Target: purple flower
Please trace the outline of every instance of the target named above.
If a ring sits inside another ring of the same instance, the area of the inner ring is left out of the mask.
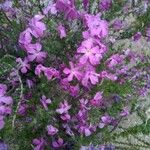
[[[52,136],[56,134],[58,131],[59,130],[55,127],[51,125],[48,125],[47,127],[48,135],[52,135]]]
[[[23,61],[21,58],[17,58],[16,61],[17,62],[20,64],[20,68],[22,73],[24,74],[27,73],[27,72],[30,68],[30,64],[28,63],[28,59],[26,58],[25,57]]]
[[[148,27],[146,31],[146,35],[148,38],[148,42],[150,39],[150,27],[149,28]]]
[[[65,28],[61,23],[57,28],[58,31],[61,39],[65,37],[66,37],[66,32]]]
[[[59,148],[63,146],[64,144],[64,142],[62,138],[57,138],[59,139],[52,142],[52,146],[55,148]]]
[[[71,119],[71,116],[67,113],[69,112],[63,114],[59,117],[64,121],[67,121]]]
[[[100,63],[100,59],[103,57],[99,57],[101,56],[97,54],[100,54],[100,51],[98,46],[93,46],[93,41],[90,39],[87,40],[81,43],[83,44],[78,48],[77,53],[80,53],[85,55],[81,56],[80,61],[81,64],[83,64],[87,63],[88,60],[92,65],[96,65]]]
[[[137,32],[133,37],[133,40],[136,41],[140,40],[142,35],[141,32]]]
[[[50,14],[56,15],[57,14],[56,3],[49,2],[48,6],[47,7],[43,9],[43,12],[46,16],[50,11]]]
[[[7,89],[7,86],[4,84],[0,84],[0,96],[2,96],[6,93]]]
[[[91,100],[90,101],[91,105],[94,106],[100,106],[102,103],[102,92],[97,92],[93,99]]]
[[[46,76],[48,80],[51,80],[53,78],[59,78],[59,71],[54,68],[50,67],[47,68],[46,66],[43,71],[45,76]]]
[[[100,75],[93,71],[87,71],[85,75],[82,80],[82,85],[86,87],[87,87],[90,80],[91,84],[96,85],[99,81],[99,79]]]
[[[41,102],[43,107],[44,107],[45,110],[48,110],[48,105],[51,104],[51,100],[46,98],[46,96],[44,94],[40,100],[40,102]]]
[[[20,44],[22,48],[26,49],[26,46],[31,43],[32,39],[31,33],[31,29],[29,28],[28,28],[20,34],[19,39],[19,44]]]
[[[85,25],[89,28],[90,35],[93,37],[95,36],[99,38],[103,38],[107,36],[108,34],[108,25],[107,21],[103,20],[100,19],[100,15],[98,14],[94,16],[94,15],[85,14],[84,17],[85,21]]]
[[[113,26],[115,30],[119,30],[122,29],[123,25],[122,21],[120,19],[116,19],[113,24]]]
[[[81,67],[75,67],[73,63],[71,62],[69,62],[70,66],[70,70],[69,68],[66,68],[62,71],[67,75],[68,75],[67,79],[69,82],[73,80],[73,77],[76,77],[79,81],[81,79],[82,75],[79,71],[79,68]]]
[[[56,3],[56,7],[58,11],[66,13],[65,14],[65,18],[69,20],[73,20],[78,18],[78,13],[75,7],[73,2],[71,0],[71,2],[68,0],[57,0]]]
[[[101,11],[106,11],[110,9],[112,5],[112,0],[101,0],[99,4],[99,7]]]
[[[120,116],[125,117],[129,115],[130,113],[129,114],[129,110],[126,106],[125,109],[124,107],[120,114]]]
[[[45,67],[42,65],[40,64],[36,66],[35,70],[35,74],[39,76],[40,76],[43,71],[44,71]]]
[[[46,52],[41,52],[42,46],[40,43],[35,43],[37,44],[32,44],[28,45],[28,57],[27,57],[29,61],[37,60],[35,61],[39,63],[42,62],[43,62],[43,61],[46,57],[47,56]]]
[[[42,138],[38,138],[40,139],[33,139],[33,144],[35,145],[34,150],[44,150],[45,146],[45,140]]]
[[[46,29],[46,27],[44,23],[40,21],[40,20],[44,18],[44,16],[42,15],[36,15],[30,20],[29,25],[31,29],[31,33],[34,37],[35,35],[35,38],[38,38],[43,36],[44,32]]]
[[[89,0],[83,0],[83,5],[85,10],[87,10],[87,9],[89,5]]]
[[[56,112],[60,114],[68,113],[68,111],[71,107],[71,105],[69,105],[67,101],[63,101],[65,102],[61,102],[58,109],[56,109]]]
[[[103,128],[107,125],[109,125],[112,121],[112,117],[108,115],[105,115],[101,117],[101,122],[99,124],[99,128]]]
[[[2,95],[4,96],[0,95],[0,104],[2,104],[11,105],[13,102],[12,98],[10,96],[6,96]]]

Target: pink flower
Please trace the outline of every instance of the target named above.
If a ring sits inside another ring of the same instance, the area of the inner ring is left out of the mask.
[[[35,145],[34,150],[44,150],[45,146],[45,140],[42,138],[38,139],[33,139],[33,144]]]
[[[90,80],[91,84],[96,85],[99,81],[99,79],[98,79],[100,75],[93,71],[87,71],[85,75],[82,80],[82,84],[86,87],[87,87]]]
[[[34,38],[38,38],[43,36],[44,32],[46,29],[46,27],[44,23],[40,21],[40,20],[44,18],[44,16],[40,15],[36,15],[30,20],[29,25],[30,26],[32,35],[36,37]]]
[[[97,92],[93,99],[89,101],[91,102],[90,103],[94,106],[100,106],[102,103],[102,92]]]
[[[46,98],[46,96],[44,94],[40,100],[40,102],[41,102],[43,107],[44,107],[45,110],[48,110],[48,105],[51,104],[51,100]]]
[[[74,76],[75,77],[79,80],[81,79],[82,75],[79,71],[79,68],[81,67],[75,67],[73,63],[71,62],[69,62],[70,66],[70,69],[66,68],[62,71],[69,76],[67,77],[68,81],[72,81]]]
[[[25,57],[23,61],[21,58],[17,58],[16,61],[17,62],[20,64],[20,68],[22,73],[25,74],[26,74],[29,69],[30,69],[30,64],[28,63],[28,59],[26,58]]]
[[[66,32],[65,28],[61,23],[57,28],[58,31],[61,39],[65,37],[66,37]]]
[[[60,138],[57,140],[52,142],[52,146],[55,148],[59,148],[63,146],[64,144],[64,142],[62,138]]]
[[[64,103],[61,102],[58,109],[56,109],[56,112],[60,114],[68,113],[68,111],[71,107],[71,105],[69,105],[67,101],[62,102]]]
[[[48,125],[47,127],[48,135],[55,135],[58,131],[59,130],[55,127],[51,125]]]
[[[93,41],[90,39],[87,40],[81,43],[83,44],[78,48],[77,53],[80,53],[85,55],[81,56],[80,61],[81,64],[85,64],[88,60],[92,65],[96,65],[99,64],[101,57],[98,57],[101,55],[97,55],[101,52],[100,51],[98,46],[93,46]]]
[[[46,52],[41,52],[42,46],[40,43],[35,43],[37,44],[32,44],[28,45],[28,60],[31,61],[36,60],[36,62],[39,62],[37,63],[42,62],[43,62],[43,61],[46,57],[47,53],[46,55]]]

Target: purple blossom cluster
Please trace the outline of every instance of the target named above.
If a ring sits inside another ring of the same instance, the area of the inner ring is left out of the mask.
[[[105,93],[103,89],[98,89],[97,87],[103,84],[104,81],[109,81],[121,85],[128,81],[130,76],[132,76],[137,70],[132,72],[133,67],[129,64],[134,64],[139,57],[130,50],[128,49],[121,52],[110,52],[108,43],[106,42],[109,35],[109,22],[103,19],[103,12],[110,10],[113,3],[112,0],[101,0],[99,3],[99,8],[102,13],[91,14],[89,10],[90,0],[82,0],[82,6],[85,10],[77,10],[76,1],[72,0],[57,0],[54,2],[49,2],[48,5],[41,10],[42,13],[38,13],[29,20],[25,30],[21,32],[18,41],[20,48],[24,50],[25,54],[25,58],[17,58],[16,61],[19,65],[19,74],[26,79],[24,84],[27,85],[29,92],[22,95],[21,102],[16,114],[23,117],[27,115],[29,109],[32,109],[32,113],[35,113],[37,108],[41,108],[44,112],[52,114],[51,122],[50,120],[44,128],[44,133],[38,137],[35,137],[32,142],[35,150],[44,150],[46,146],[57,150],[63,148],[65,149],[68,143],[65,138],[61,133],[65,133],[65,136],[71,137],[72,139],[77,135],[85,138],[94,134],[99,130],[110,127],[112,130],[115,129],[121,119],[129,115],[131,110],[125,102],[115,116],[106,111],[113,105],[113,102],[106,101]],[[63,62],[56,67],[52,65],[47,66],[45,62],[50,58],[48,52],[43,51],[42,40],[45,37],[47,28],[45,19],[49,19],[49,14],[57,18],[65,18],[65,24],[58,21],[55,30],[59,36],[59,40],[65,40],[69,35],[70,27],[66,22],[80,22],[81,26],[81,39],[75,44],[75,50],[72,54],[68,53],[69,56],[67,61]],[[27,101],[33,98],[32,89],[36,86],[37,80],[43,79],[42,77],[48,81],[45,82],[50,83],[55,80],[56,84],[67,97],[63,98],[59,102],[55,104],[55,97],[49,98],[50,96],[42,91],[38,102],[40,107],[32,106]],[[13,101],[11,97],[7,96],[7,88],[5,84],[0,84],[0,129],[4,128],[4,120],[6,116],[11,114],[11,108]],[[82,147],[81,150],[96,149],[104,150],[107,149],[116,149],[113,145],[104,144],[97,147],[91,145],[88,147]],[[92,109],[102,111],[96,123],[91,122],[90,113]],[[123,28],[123,22],[116,18],[112,25],[116,32]],[[134,41],[138,41],[142,37],[142,32],[138,32],[132,37]],[[146,37],[150,40],[150,28],[147,28]],[[7,9],[11,3],[3,3],[3,9]],[[145,87],[149,89],[149,83],[146,83],[144,88],[140,91],[144,93]],[[133,76],[132,81],[138,76],[138,73]],[[30,73],[34,76],[30,80]],[[119,96],[115,97],[118,103]],[[49,109],[54,105],[54,110]],[[16,82],[14,79],[13,86]]]

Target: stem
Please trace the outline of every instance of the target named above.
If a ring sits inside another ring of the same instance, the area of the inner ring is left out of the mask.
[[[21,103],[23,96],[23,84],[21,78],[19,74],[19,72],[17,69],[17,74],[19,78],[20,86],[21,91],[20,94],[19,101],[17,105],[17,107],[15,111],[15,113],[13,117],[12,124],[12,128],[13,130],[15,126],[15,122],[17,115],[18,110],[21,104]]]

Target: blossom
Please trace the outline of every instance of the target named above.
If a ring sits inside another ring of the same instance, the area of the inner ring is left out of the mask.
[[[0,104],[2,104],[11,105],[13,102],[12,98],[9,96],[0,95]]]
[[[44,23],[40,21],[40,20],[44,18],[44,16],[42,15],[36,15],[30,20],[29,25],[30,29],[31,27],[31,34],[36,38],[42,37],[44,33],[44,32],[46,29],[46,27]]]
[[[70,106],[67,101],[63,101],[65,102],[61,102],[58,109],[56,109],[56,112],[60,114],[67,113],[69,112],[67,111],[71,108],[71,104]]]
[[[69,89],[71,95],[73,96],[77,96],[80,90],[79,87],[78,83],[76,86],[70,86]]]
[[[53,78],[59,78],[59,71],[54,68],[50,67],[44,67],[43,71],[45,76],[46,76],[48,80],[51,80]]]
[[[68,81],[72,81],[74,76],[75,77],[79,80],[81,79],[82,75],[79,71],[79,68],[81,67],[75,67],[73,63],[71,62],[69,62],[70,66],[70,70],[69,68],[66,68],[62,71],[67,75],[68,75],[67,79]]]
[[[150,39],[150,27],[149,28],[148,27],[146,31],[146,35],[148,38],[148,42]]]
[[[24,60],[20,59],[22,58],[17,58],[16,61],[17,62],[19,63],[21,72],[24,74],[28,72],[27,71],[30,69],[30,65],[29,62],[27,58],[24,58]]]
[[[121,20],[120,19],[116,19],[113,24],[114,29],[116,30],[120,30],[123,26],[123,24]]]
[[[141,37],[142,36],[141,32],[137,32],[133,37],[134,42],[135,41],[138,41]]]
[[[87,8],[89,5],[89,0],[83,0],[83,5],[85,10],[87,10]]]
[[[42,138],[38,138],[40,139],[33,139],[33,144],[35,145],[34,150],[44,150],[45,146],[45,140]]]
[[[100,77],[103,79],[104,78],[114,81],[116,81],[118,77],[115,75],[107,72],[107,71],[103,71],[100,73]]]
[[[47,127],[48,135],[55,135],[58,131],[59,130],[55,127],[51,125],[48,125]]]
[[[26,30],[20,33],[19,39],[19,43],[22,47],[26,49],[26,46],[31,43],[32,39],[31,33],[31,29],[29,28],[26,29]]]
[[[129,110],[126,106],[125,108],[123,108],[122,112],[121,110],[120,116],[124,117],[129,115],[130,113],[129,114]]]
[[[95,16],[93,15],[85,14],[84,19],[85,17],[85,25],[90,29],[88,29],[90,33],[90,34],[93,38],[95,36],[99,38],[103,38],[107,36],[108,34],[108,25],[107,21],[103,20],[101,20],[99,14],[95,15]]]
[[[66,37],[66,32],[65,28],[61,23],[57,28],[58,31],[61,39],[65,37]]]
[[[94,106],[100,106],[102,103],[102,92],[97,92],[93,99],[89,101],[91,102],[90,103]]]
[[[77,49],[77,53],[80,53],[85,55],[81,56],[80,61],[81,64],[85,64],[89,59],[89,61],[92,65],[96,65],[100,63],[99,62],[101,58],[98,54],[100,53],[99,48],[98,46],[93,46],[93,43],[91,39],[89,39],[87,40],[81,43],[83,44]]]
[[[80,133],[85,135],[86,136],[90,136],[92,134],[92,130],[93,130],[91,125],[82,125],[79,127],[79,131]]]
[[[101,117],[101,122],[99,124],[99,128],[103,128],[107,125],[109,125],[112,121],[112,117],[108,115],[105,115]]]
[[[9,107],[4,105],[0,105],[0,115],[4,115],[11,114],[11,108]]]
[[[59,139],[52,142],[52,146],[55,148],[59,148],[63,146],[64,144],[64,142],[62,138],[57,138]]]
[[[87,87],[90,80],[91,84],[96,85],[99,81],[99,79],[98,79],[100,75],[93,71],[87,71],[85,75],[82,80],[82,86],[83,84],[86,88]]]
[[[101,0],[99,6],[101,11],[106,11],[110,9],[112,5],[112,0]]]
[[[42,64],[38,64],[35,69],[35,74],[39,76],[40,76],[43,71],[45,68]]]
[[[78,13],[73,2],[71,0],[71,2],[67,0],[57,0],[56,3],[56,7],[58,11],[66,13],[65,14],[65,18],[69,20],[73,20],[78,18]]]
[[[32,44],[28,45],[28,57],[27,57],[29,61],[37,60],[35,61],[37,62],[40,63],[38,62],[43,62],[43,61],[46,57],[47,53],[46,55],[46,52],[41,52],[42,46],[40,43],[34,43],[36,44]]]
[[[51,104],[51,100],[46,98],[46,96],[44,94],[40,100],[40,102],[41,102],[43,107],[44,107],[45,110],[48,110],[48,105]]]
[[[2,96],[6,93],[7,87],[5,84],[0,84],[0,96]]]
[[[46,16],[50,11],[50,14],[56,15],[57,14],[56,3],[49,2],[48,6],[43,9],[43,12]]]
[[[124,58],[124,55],[115,54],[111,56],[106,62],[107,65],[110,69],[114,67],[119,64],[119,65],[123,62]]]
[[[67,121],[71,119],[71,116],[67,113],[69,112],[63,114],[59,117],[64,121]]]

